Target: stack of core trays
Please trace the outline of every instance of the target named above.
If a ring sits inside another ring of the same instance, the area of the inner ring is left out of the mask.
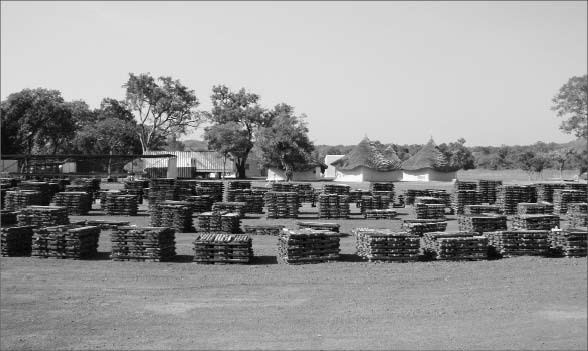
[[[554,207],[551,203],[543,202],[537,203],[517,203],[517,214],[552,214],[554,211]]]
[[[447,226],[447,222],[434,219],[405,219],[402,224],[402,228],[406,231],[412,234],[420,237],[429,232],[442,232],[446,230]]]
[[[49,205],[51,200],[52,194],[51,188],[47,182],[28,181],[24,181],[19,183],[18,188],[19,190],[23,190],[38,191],[40,194],[40,201],[39,205]]]
[[[252,240],[249,235],[241,234],[234,235],[228,234],[219,234],[205,233],[197,236],[194,242],[194,262],[201,264],[245,264],[250,263],[253,258]]]
[[[53,197],[52,202],[57,206],[63,206],[67,208],[70,215],[85,215],[91,210],[93,201],[92,196],[86,192],[57,192]]]
[[[464,190],[478,190],[477,188],[477,184],[476,182],[468,181],[462,181],[456,180],[453,184],[453,189],[455,193],[455,191]]]
[[[106,199],[109,194],[126,195],[128,194],[126,190],[102,190],[100,191],[99,192],[98,197],[100,201],[100,209],[105,211]]]
[[[330,184],[324,184],[322,194],[326,194],[349,195],[350,190],[350,186],[346,185]]]
[[[144,180],[128,180],[130,181],[125,181],[124,185],[124,189],[126,190],[128,194],[137,196],[137,200],[140,205],[143,201],[144,190],[148,184],[148,181]]]
[[[263,213],[264,200],[263,195],[256,194],[250,189],[230,189],[226,191],[228,192],[227,198],[229,202],[240,202],[245,203],[244,210],[245,213]]]
[[[349,195],[349,199],[350,203],[357,203],[357,207],[361,207],[361,198],[364,196],[370,196],[372,195],[371,191],[364,190],[358,189],[353,189],[355,190],[350,190]]]
[[[33,231],[34,226],[4,227],[0,228],[0,255],[5,257],[24,256],[30,256],[31,252]]]
[[[438,219],[445,220],[445,204],[436,204],[416,203],[415,206],[416,215],[417,219]]]
[[[455,190],[452,195],[452,208],[453,212],[459,215],[463,214],[463,210],[465,206],[469,205],[473,205],[480,204],[478,191],[474,190]]]
[[[151,213],[151,226],[156,227],[169,227],[175,230],[175,232],[194,232],[193,221],[192,217],[193,213],[193,209],[190,203],[177,201],[165,201],[167,202],[160,203],[153,207]]]
[[[325,194],[319,194],[318,199],[318,203],[319,209],[318,214],[319,218],[349,218],[350,211],[349,200],[349,195]]]
[[[281,231],[286,226],[277,224],[273,225],[268,224],[266,225],[243,225],[243,233],[250,235],[266,235],[275,236],[280,235]]]
[[[567,204],[570,203],[582,202],[586,202],[587,198],[587,194],[586,191],[579,190],[561,189],[555,189],[553,195],[554,213],[559,214],[563,214],[567,213]]]
[[[571,228],[566,229],[552,229],[549,234],[549,239],[552,250],[553,250],[559,254],[568,257],[587,257],[587,252],[588,232],[585,228],[581,229]]]
[[[267,218],[297,218],[298,216],[299,207],[298,194],[295,192],[278,192],[268,191],[265,195],[264,199],[267,210]]]
[[[356,249],[357,255],[372,262],[377,261],[395,261],[404,262],[419,260],[420,241],[419,237],[406,232],[394,232],[388,229],[355,228],[353,232],[355,236],[356,244]]]
[[[537,183],[533,184],[536,190],[537,202],[544,202],[553,203],[553,193],[555,189],[565,189],[566,187],[565,183]]]
[[[581,227],[588,227],[588,203],[584,202],[579,203],[568,203],[568,210],[567,212],[569,220],[568,226],[572,228]]]
[[[550,214],[526,214],[524,215],[515,215],[513,219],[512,227],[515,229],[538,230],[550,230],[554,228],[559,228],[560,224],[560,218],[558,215]]]
[[[228,182],[227,191],[227,197],[226,201],[231,202],[237,201],[239,200],[235,200],[234,195],[240,192],[235,192],[235,190],[250,190],[251,186],[251,181],[230,181]]]
[[[392,200],[389,196],[374,195],[370,196],[362,196],[359,202],[362,214],[367,210],[376,209],[388,209]]]
[[[413,203],[414,205],[421,204],[441,204],[445,205],[446,203],[444,199],[436,197],[428,196],[417,196],[416,198],[415,196]]]
[[[223,200],[224,185],[223,181],[202,181],[198,183],[195,189],[194,195],[210,195],[214,202],[222,202]]]
[[[459,231],[480,233],[487,232],[507,230],[507,216],[505,215],[486,213],[487,214],[466,215],[462,215],[458,216]]]
[[[71,181],[72,186],[73,185],[81,185],[85,186],[89,189],[88,193],[92,194],[92,198],[93,200],[97,198],[98,192],[100,189],[101,179],[99,178],[78,178]],[[73,190],[76,191],[85,191],[83,190]],[[66,191],[68,191],[67,188]]]
[[[44,201],[43,200],[41,192],[37,191],[27,190],[19,190],[17,191],[6,191],[4,198],[4,208],[8,211],[14,211],[19,210],[28,206],[35,205],[42,205]]]
[[[488,238],[489,252],[493,255],[499,255],[503,257],[507,257],[529,255],[544,255],[548,253],[550,248],[549,235],[550,231],[542,230],[520,230],[508,231],[503,231],[487,232],[483,234]]]
[[[536,198],[534,187],[529,186],[509,185],[503,185],[498,187],[499,190],[497,199],[496,204],[499,205],[503,213],[507,215],[512,215],[517,213],[517,207],[518,203],[526,203],[537,202],[533,200]]]
[[[121,226],[128,226],[130,222],[126,221],[103,220],[85,220],[84,225],[87,226],[97,226],[101,229],[103,230],[116,229]]]
[[[196,231],[199,232],[216,233],[237,234],[241,234],[241,216],[237,213],[233,213],[215,211],[211,212],[206,212],[197,215],[197,226]]]
[[[292,230],[284,228],[278,239],[278,263],[295,264],[314,263],[325,262],[339,259],[340,243],[340,234],[325,230],[304,229]]]
[[[238,213],[240,217],[244,217],[246,212],[246,205],[248,205],[244,202],[215,202],[212,206],[212,211],[223,211],[235,213]]]
[[[113,193],[107,193],[104,208],[105,213],[109,215],[117,215],[136,216],[138,211],[138,206],[137,199],[136,195],[124,195]]]
[[[166,200],[178,200],[178,191],[175,179],[171,178],[154,178],[150,180],[149,185],[147,196],[148,201],[150,207],[155,205]]]
[[[111,240],[112,244],[111,259],[115,261],[152,261],[159,262],[168,261],[174,258],[176,254],[175,247],[175,233],[173,229],[166,227],[146,227],[125,226],[116,228],[111,234]]]
[[[66,207],[54,206],[29,206],[20,210],[17,215],[18,226],[56,226],[69,224],[68,211]]]
[[[0,210],[0,224],[2,227],[13,226],[17,224],[17,213],[16,211],[12,211]]]
[[[481,203],[492,204],[496,202],[498,191],[498,187],[502,185],[502,181],[486,180],[478,180],[477,189],[480,195],[480,199],[479,199]]]
[[[502,214],[502,211],[499,205],[467,205],[465,206],[464,207],[464,214],[467,215],[471,215],[482,214],[487,213]]]
[[[423,249],[427,256],[431,256],[438,260],[475,260],[486,259],[488,254],[488,238],[484,236],[480,236],[474,233],[462,232],[431,232],[424,234],[423,239],[424,244]]]
[[[211,195],[195,195],[193,196],[188,196],[184,198],[184,201],[189,202],[192,206],[194,213],[199,213],[211,211],[213,203]]]
[[[392,219],[396,217],[398,213],[395,210],[391,209],[367,209],[369,210],[365,210],[363,214],[365,219]]]
[[[96,226],[89,226],[81,227],[73,225],[54,226],[42,227],[34,229],[34,234],[32,238],[32,249],[31,256],[41,258],[83,259],[92,257],[97,254],[98,243],[101,229]]]

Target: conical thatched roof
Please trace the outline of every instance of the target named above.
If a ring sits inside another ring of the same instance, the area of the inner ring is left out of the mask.
[[[386,156],[380,152],[374,144],[366,136],[360,143],[353,148],[349,154],[330,164],[342,170],[352,170],[358,167],[362,166],[379,171],[389,171],[400,170],[401,161],[393,150],[394,149],[386,150]]]
[[[448,161],[444,154],[440,151],[438,147],[431,138],[427,144],[422,148],[414,155],[407,160],[402,164],[402,169],[407,170],[416,170],[426,168],[430,168],[438,170],[445,170],[448,165]]]

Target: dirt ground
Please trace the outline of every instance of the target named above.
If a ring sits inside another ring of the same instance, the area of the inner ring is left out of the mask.
[[[197,265],[192,262],[193,233],[176,233],[177,258],[175,262],[114,262],[109,260],[110,242],[109,231],[103,230],[99,244],[99,256],[92,260],[60,260],[12,257],[0,259],[0,346],[1,350],[32,349],[137,349],[141,350],[190,349],[502,349],[587,350],[587,258],[520,257],[496,260],[457,262],[371,263],[356,259],[353,236],[341,238],[342,261],[337,262],[303,265],[276,264],[277,238],[272,236],[253,236],[254,262],[249,265]],[[401,218],[414,218],[411,208],[397,210],[401,213],[396,220],[337,220],[343,233],[360,226],[400,228]],[[143,206],[139,217],[105,217],[97,209],[86,216],[71,216],[72,220],[80,218],[128,220],[134,224],[148,225],[149,218]],[[293,229],[297,220],[268,220],[262,215],[250,215],[242,223],[282,223]],[[448,230],[457,229],[455,217],[450,216]],[[302,209],[310,217],[315,209],[306,206]]]

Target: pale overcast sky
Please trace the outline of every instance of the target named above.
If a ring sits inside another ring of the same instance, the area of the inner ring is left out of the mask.
[[[60,90],[66,100],[80,99],[97,108],[103,97],[124,98],[123,87],[129,72],[171,76],[195,91],[203,109],[209,109],[211,88],[216,84],[224,84],[236,90],[242,87],[261,96],[261,104],[267,107],[283,102],[293,105],[298,113],[307,113],[311,139],[317,144],[356,144],[364,136],[386,143],[425,144],[431,135],[437,143],[450,142],[464,136],[468,145],[530,144],[539,141],[565,142],[575,138],[558,130],[560,121],[550,109],[552,96],[571,77],[587,73],[587,2],[538,1],[510,2],[358,2],[1,2],[1,99],[22,89],[40,87]]]

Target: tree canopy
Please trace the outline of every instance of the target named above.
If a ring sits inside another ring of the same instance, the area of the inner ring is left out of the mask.
[[[562,86],[552,100],[553,104],[551,109],[556,111],[558,117],[567,118],[560,124],[560,129],[569,134],[573,134],[579,138],[588,138],[588,114],[587,110],[588,98],[588,74],[580,77],[575,76],[570,78],[567,83]]]

